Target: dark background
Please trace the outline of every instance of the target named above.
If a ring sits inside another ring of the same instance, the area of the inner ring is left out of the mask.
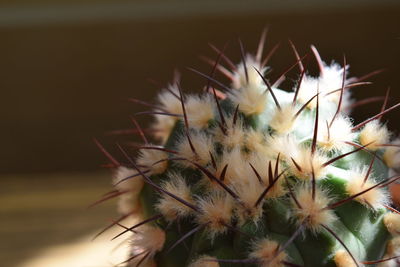
[[[105,136],[108,131],[132,127],[128,116],[148,108],[127,102],[129,97],[152,101],[160,87],[170,82],[174,68],[180,69],[183,77],[182,85],[185,91],[199,91],[206,81],[184,69],[190,66],[209,73],[210,67],[199,59],[198,55],[217,56],[208,46],[208,41],[221,48],[227,41],[231,41],[226,54],[237,62],[240,56],[237,38],[241,37],[247,50],[255,51],[262,28],[270,24],[270,33],[267,40],[267,51],[280,41],[280,48],[270,62],[272,67],[271,78],[275,79],[281,72],[296,60],[287,43],[288,37],[296,44],[301,54],[309,53],[310,43],[317,47],[325,61],[335,60],[341,62],[344,53],[350,66],[350,75],[360,76],[385,67],[385,72],[371,79],[375,84],[354,89],[355,98],[384,95],[387,87],[391,86],[391,106],[400,100],[400,0],[340,0],[336,1],[266,0],[223,0],[217,1],[149,0],[145,1],[73,0],[0,0],[0,200],[0,262],[5,266],[12,266],[38,253],[43,248],[72,241],[109,223],[108,219],[115,216],[115,205],[111,203],[89,210],[84,208],[111,188],[109,172],[96,172],[106,160],[93,143],[92,138],[96,137],[112,152],[115,142],[126,138]],[[354,115],[357,122],[379,112],[381,103],[375,103],[356,109]],[[400,129],[399,110],[386,115],[391,129]],[[136,118],[145,126],[149,124],[149,117],[143,115]],[[155,86],[146,80],[150,78],[159,81],[160,86]],[[294,79],[297,74],[295,70],[288,75]],[[312,60],[311,71],[315,73],[316,67]],[[285,83],[287,89],[291,83]]]
[[[167,1],[152,7],[151,2],[145,5],[141,1],[127,2],[110,5],[90,3],[53,5],[51,9],[46,5],[28,6],[21,1],[21,8],[4,8],[0,15],[0,83],[1,93],[0,117],[1,123],[0,140],[0,171],[4,173],[50,171],[95,170],[103,159],[90,138],[97,137],[102,141],[102,134],[106,131],[131,127],[128,116],[147,108],[128,103],[128,96],[149,100],[154,99],[158,88],[147,81],[150,77],[165,85],[171,78],[174,67],[182,70],[184,90],[199,90],[204,83],[201,78],[185,70],[186,65],[208,72],[210,68],[198,58],[199,54],[216,57],[206,43],[211,42],[222,48],[227,40],[232,41],[227,54],[236,60],[240,57],[236,40],[239,35],[248,50],[254,51],[261,31],[267,25],[271,26],[266,49],[281,41],[281,47],[270,62],[275,71],[271,75],[277,75],[295,61],[286,39],[291,38],[302,54],[309,52],[309,44],[316,45],[324,59],[341,61],[344,53],[351,67],[350,74],[359,76],[380,68],[387,68],[386,72],[372,79],[376,84],[354,90],[357,97],[383,95],[388,85],[392,86],[392,101],[399,101],[400,39],[400,4],[396,1],[383,1],[377,6],[365,0],[362,6],[355,1],[338,1],[330,6],[325,6],[312,1],[268,1],[248,1],[260,5],[249,8],[247,4],[225,1],[215,7],[206,1],[202,5],[192,0],[181,6],[175,1]],[[356,110],[356,118],[364,118],[379,110],[377,103]],[[393,121],[390,126],[398,126],[396,112],[385,117]],[[140,116],[139,120],[148,122],[148,117]],[[113,142],[106,139],[106,145],[112,146]]]

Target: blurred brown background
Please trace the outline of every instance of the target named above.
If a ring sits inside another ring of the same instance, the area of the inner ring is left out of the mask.
[[[105,160],[92,141],[92,137],[98,137],[110,149],[116,139],[103,136],[106,131],[131,127],[128,116],[147,108],[128,103],[129,96],[151,101],[159,88],[146,81],[151,77],[164,85],[171,79],[174,67],[183,72],[183,86],[185,90],[198,91],[204,83],[203,79],[185,70],[186,65],[207,72],[210,68],[197,57],[201,55],[215,56],[206,43],[211,42],[221,47],[231,39],[227,54],[235,60],[239,60],[238,35],[243,41],[247,50],[254,51],[261,31],[267,25],[271,26],[266,49],[281,41],[281,47],[270,62],[274,70],[271,74],[274,78],[295,60],[287,42],[288,37],[295,42],[301,54],[308,52],[310,43],[316,45],[324,59],[329,62],[333,59],[341,62],[344,53],[350,66],[350,75],[359,76],[384,67],[387,71],[372,79],[375,84],[355,89],[354,94],[357,98],[384,94],[388,85],[392,86],[392,105],[400,100],[400,2],[396,0],[347,0],[333,1],[301,0],[204,1],[154,0],[150,1],[64,0],[19,0],[7,1],[1,0],[0,5],[0,85],[1,91],[0,171],[3,175],[0,181],[0,228],[7,241],[0,245],[2,261],[13,267],[21,260],[34,254],[39,248],[79,236],[83,232],[104,225],[113,212],[111,203],[87,214],[83,208],[108,188],[108,173],[94,173]],[[373,104],[355,110],[356,119],[360,120],[378,112],[381,107]],[[399,115],[399,111],[386,116],[392,129],[400,129]],[[144,124],[148,123],[148,116],[137,117]],[[85,191],[81,188],[92,188]]]

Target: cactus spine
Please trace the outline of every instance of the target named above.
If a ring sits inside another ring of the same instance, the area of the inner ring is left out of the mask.
[[[285,78],[284,74],[275,81],[271,81],[268,74],[267,60],[262,59],[264,32],[256,55],[245,54],[240,42],[242,62],[236,66],[219,50],[217,61],[207,60],[214,68],[210,75],[192,70],[207,80],[207,86],[201,95],[184,95],[177,79],[159,94],[157,106],[152,105],[154,120],[153,129],[158,145],[150,144],[140,127],[135,123],[144,143],[139,149],[139,156],[134,161],[124,147],[119,147],[124,158],[121,163],[112,158],[115,167],[115,187],[121,193],[120,210],[124,215],[139,217],[143,220],[120,233],[132,236],[131,254],[126,263],[130,266],[158,266],[163,267],[194,266],[309,266],[395,266],[399,248],[400,215],[391,208],[387,186],[398,179],[393,170],[400,166],[398,141],[394,140],[382,120],[382,116],[398,106],[386,107],[387,96],[381,113],[355,126],[348,114],[354,103],[350,95],[350,88],[365,84],[364,80],[348,77],[348,63],[328,65],[322,61],[315,47],[311,49],[320,69],[319,77],[310,76],[292,43],[297,60],[289,69],[298,68],[300,73],[291,93],[277,88]],[[231,84],[226,86],[214,78],[214,71],[219,71],[231,80]]]

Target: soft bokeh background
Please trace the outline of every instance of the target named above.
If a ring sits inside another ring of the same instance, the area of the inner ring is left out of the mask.
[[[87,206],[110,188],[109,173],[99,167],[105,160],[92,141],[92,137],[97,137],[111,150],[117,138],[104,135],[110,130],[131,128],[129,116],[146,108],[127,102],[129,96],[151,101],[159,88],[170,80],[175,67],[182,71],[184,90],[199,91],[204,84],[203,79],[185,70],[187,65],[209,72],[209,67],[199,59],[199,55],[215,57],[207,42],[222,47],[230,39],[227,55],[239,60],[238,35],[243,41],[247,50],[254,51],[261,31],[267,25],[271,26],[266,49],[281,41],[281,47],[271,61],[273,79],[295,60],[287,42],[288,37],[295,42],[301,54],[309,53],[309,44],[315,44],[325,60],[341,60],[346,55],[351,74],[359,76],[384,67],[387,71],[372,79],[375,84],[355,89],[354,94],[357,98],[384,94],[387,87],[392,85],[391,104],[400,101],[400,2],[396,0],[341,0],[337,1],[265,0],[223,0],[217,1],[151,0],[0,0],[0,86],[1,90],[0,173],[0,266],[37,266],[32,262],[25,263],[31,258],[44,259],[78,256],[78,252],[89,255],[84,249],[57,248],[61,245],[94,246],[89,237],[116,216],[113,201],[87,211]],[[357,122],[376,113],[380,108],[376,103],[355,110]],[[392,129],[400,129],[399,110],[386,116]],[[89,263],[80,260],[69,263],[70,267],[105,266],[94,261]],[[41,262],[38,266],[63,266],[59,264]],[[137,117],[144,125],[148,124],[148,116]],[[148,79],[158,80],[160,86],[149,83]]]

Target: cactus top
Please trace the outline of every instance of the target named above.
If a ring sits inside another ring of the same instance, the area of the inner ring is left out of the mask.
[[[319,66],[320,75],[316,77],[309,75],[303,63],[308,56],[300,58],[292,43],[296,60],[288,71],[298,67],[299,73],[290,92],[277,88],[286,78],[286,71],[273,82],[269,76],[268,58],[262,59],[263,36],[256,55],[245,54],[241,43],[242,63],[235,65],[220,50],[216,60],[206,59],[214,67],[210,75],[193,70],[208,81],[201,94],[184,95],[177,79],[159,93],[156,106],[152,104],[154,120],[152,131],[158,143],[151,145],[140,127],[136,124],[144,143],[139,148],[139,155],[134,161],[125,148],[120,147],[125,163],[114,161],[118,168],[115,177],[116,189],[121,193],[120,210],[123,214],[143,219],[122,233],[132,233],[131,254],[126,262],[131,266],[273,266],[351,266],[376,265],[395,266],[399,248],[400,215],[391,207],[387,186],[400,177],[393,175],[400,166],[399,140],[393,138],[381,117],[398,106],[387,107],[388,93],[384,99],[380,113],[355,126],[349,115],[351,108],[363,103],[351,99],[351,88],[367,84],[363,78],[348,77],[349,67],[346,62],[325,64],[313,45],[311,50]],[[226,86],[213,77],[218,70],[232,82]]]

